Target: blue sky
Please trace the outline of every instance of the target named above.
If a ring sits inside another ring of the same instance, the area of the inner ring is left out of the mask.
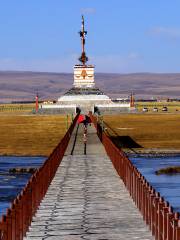
[[[85,23],[88,33],[86,43],[86,52],[89,57],[89,63],[95,64],[96,68],[96,72],[124,73],[141,72],[180,72],[180,17],[179,13],[180,5],[180,0],[153,0],[149,1],[145,0],[88,0],[84,1],[76,0],[32,0],[28,1],[20,0],[0,0],[0,70],[24,70],[58,72],[72,72],[73,65],[77,63],[81,51],[80,40],[78,33],[81,26],[81,14],[85,14]]]

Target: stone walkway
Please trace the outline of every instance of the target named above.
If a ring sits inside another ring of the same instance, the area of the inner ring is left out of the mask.
[[[30,240],[42,239],[53,240],[78,240],[82,239],[87,240],[133,240],[137,239],[142,240],[150,240],[154,239],[143,221],[141,216],[130,197],[122,182],[111,164],[110,160],[106,154],[103,146],[100,142],[93,126],[88,126],[87,149],[87,155],[84,155],[83,132],[82,126],[80,126],[77,133],[75,129],[70,141],[68,148],[61,164],[51,184],[45,197],[41,203],[36,215],[33,219],[30,229],[25,239]],[[76,144],[74,146],[74,140],[76,140]]]

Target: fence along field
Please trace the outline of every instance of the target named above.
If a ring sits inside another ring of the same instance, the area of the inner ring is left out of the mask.
[[[7,114],[13,113],[11,114],[16,113],[14,114],[30,113],[34,111],[35,111],[35,103],[33,104],[0,104],[0,114],[9,113]]]

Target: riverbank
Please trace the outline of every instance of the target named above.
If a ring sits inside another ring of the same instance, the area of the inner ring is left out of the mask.
[[[167,157],[180,156],[180,150],[176,149],[139,149],[141,150],[135,149],[137,150],[131,149],[133,150],[129,149],[123,149],[123,150],[128,156],[132,156],[134,157],[138,156],[147,157]]]

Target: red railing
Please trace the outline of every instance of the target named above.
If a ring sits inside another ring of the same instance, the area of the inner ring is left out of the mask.
[[[71,135],[76,123],[78,116],[77,115],[67,132],[58,145],[53,151],[46,161],[44,162],[43,166],[38,169],[32,176],[25,187],[17,197],[16,197],[11,206],[7,211],[7,214],[2,216],[0,223],[0,240],[22,240],[28,230],[32,220],[32,218],[35,214],[37,209],[47,190],[50,184],[63,157],[69,141]]]
[[[97,130],[97,133],[105,148],[107,153],[111,160],[118,174],[123,181],[126,187],[129,191],[130,195],[143,216],[144,221],[149,225],[150,229],[156,240],[180,240],[180,224],[179,213],[174,213],[172,208],[148,182],[135,166],[132,163],[122,150],[116,147],[109,137],[105,134],[100,125],[97,121],[97,118],[90,113],[90,117],[95,126]]]

